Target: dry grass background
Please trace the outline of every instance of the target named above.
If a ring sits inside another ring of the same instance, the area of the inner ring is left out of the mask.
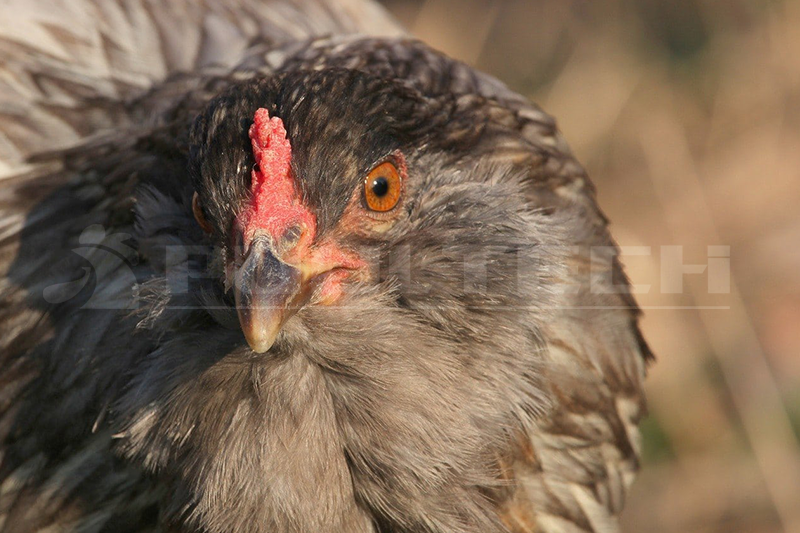
[[[659,359],[649,372],[647,387],[651,416],[644,425],[646,463],[624,514],[627,532],[800,532],[800,215],[800,1],[782,0],[384,0],[414,34],[438,48],[495,75],[554,114],[571,145],[599,188],[599,197],[621,246],[650,246],[653,255],[624,257],[632,282],[651,287],[637,296],[646,310],[644,331]],[[706,275],[686,275],[682,294],[662,294],[659,249],[666,245],[683,245],[686,264],[707,264],[707,246],[730,246],[731,290],[725,294],[710,294]]]

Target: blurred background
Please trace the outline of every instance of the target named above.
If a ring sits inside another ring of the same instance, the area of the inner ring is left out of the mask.
[[[644,332],[659,360],[649,370],[647,389],[651,416],[644,424],[645,465],[627,504],[623,522],[628,532],[800,532],[800,126],[800,0],[383,0],[413,34],[440,49],[494,75],[554,115],[571,146],[598,187],[600,204],[612,221],[612,230],[627,256],[623,258],[645,311]],[[722,291],[706,273],[684,275],[682,291],[666,294],[661,279],[662,247],[682,245],[684,265],[711,265],[720,272],[730,264],[730,289]]]

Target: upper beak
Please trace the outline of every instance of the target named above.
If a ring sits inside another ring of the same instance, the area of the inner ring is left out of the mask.
[[[250,347],[257,353],[264,353],[271,348],[282,326],[304,303],[305,297],[301,270],[282,261],[276,256],[274,244],[269,237],[262,235],[254,238],[246,249],[237,249],[235,260],[234,291],[237,310],[242,330]]]

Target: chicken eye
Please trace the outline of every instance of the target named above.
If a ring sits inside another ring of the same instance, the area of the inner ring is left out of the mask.
[[[199,196],[195,191],[192,200],[192,206],[193,214],[197,223],[201,227],[204,232],[208,233],[212,233],[212,228],[205,218],[200,201]]]
[[[396,166],[390,162],[384,162],[372,169],[365,180],[364,189],[364,197],[366,205],[370,210],[378,212],[387,212],[394,208],[398,203],[401,196],[402,188],[402,180],[399,172]]]

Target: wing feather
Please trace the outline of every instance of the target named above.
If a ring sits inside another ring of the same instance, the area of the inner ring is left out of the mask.
[[[196,0],[55,0],[48,2],[33,2],[26,0],[8,0],[0,4],[0,117],[0,176],[20,167],[35,151],[67,147],[96,131],[118,125],[119,103],[139,95],[174,72],[192,72],[213,65],[229,67],[239,62],[251,40],[274,44],[329,34],[363,33],[377,35],[398,35],[401,31],[379,6],[366,0],[339,1],[335,10],[322,0],[230,0],[215,2]]]

